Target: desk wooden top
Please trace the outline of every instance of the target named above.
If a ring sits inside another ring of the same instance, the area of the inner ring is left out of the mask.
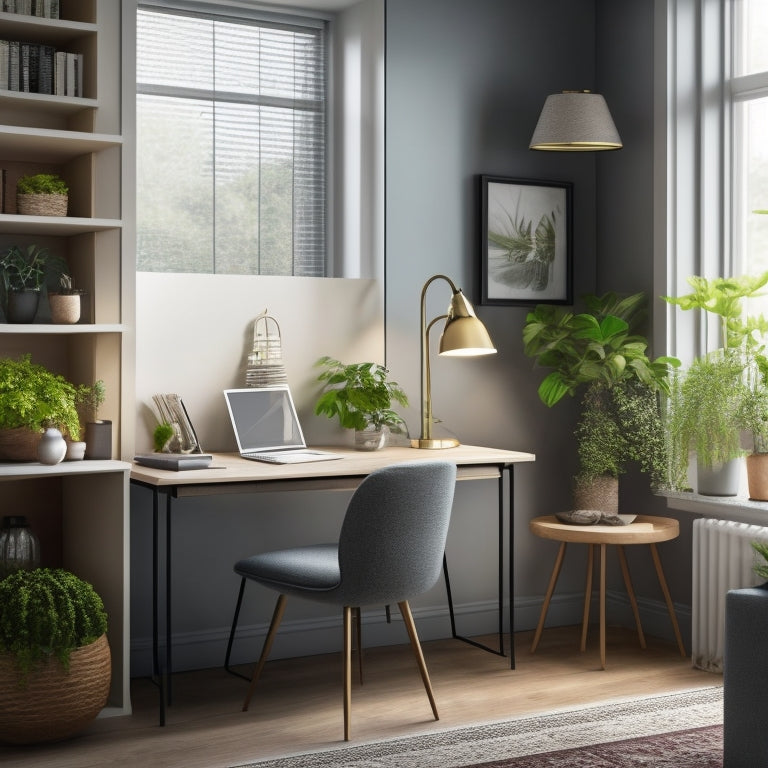
[[[679,522],[675,519],[663,517],[638,515],[633,523],[622,526],[598,525],[579,525],[560,523],[555,516],[545,516],[532,519],[529,524],[530,530],[536,535],[543,538],[562,542],[596,544],[646,544],[671,540],[679,536]]]
[[[364,452],[341,446],[312,447],[341,454],[342,458],[337,460],[278,465],[244,459],[236,454],[214,454],[211,466],[205,469],[178,471],[155,469],[133,463],[130,480],[157,487],[216,486],[233,483],[250,483],[268,485],[294,485],[299,481],[338,481],[344,478],[362,478],[378,468],[405,461],[447,460],[455,463],[459,471],[458,479],[478,479],[498,477],[500,467],[506,467],[516,463],[535,461],[535,454],[474,446],[461,445],[455,448],[441,449],[415,449],[408,447],[388,447],[378,451]]]

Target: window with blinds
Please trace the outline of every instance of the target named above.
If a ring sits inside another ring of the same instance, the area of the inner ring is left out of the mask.
[[[326,64],[324,23],[291,23],[146,6],[139,8],[137,19],[137,267],[138,271],[239,274],[324,276],[326,260]]]

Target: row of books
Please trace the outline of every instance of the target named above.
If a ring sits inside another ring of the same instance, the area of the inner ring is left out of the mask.
[[[2,10],[3,12],[34,16],[42,18],[53,19],[59,19],[59,0],[2,0]]]
[[[0,90],[4,90],[65,96],[83,96],[83,54],[58,51],[52,46],[35,43],[26,43],[15,41],[0,40]]]

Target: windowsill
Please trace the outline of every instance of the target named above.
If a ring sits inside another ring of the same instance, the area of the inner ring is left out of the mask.
[[[745,496],[724,497],[706,496],[694,493],[665,491],[658,494],[666,498],[668,508],[686,511],[702,515],[707,517],[759,525],[768,526],[768,502],[751,500]]]

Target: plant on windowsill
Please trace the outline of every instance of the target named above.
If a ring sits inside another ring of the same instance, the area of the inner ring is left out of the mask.
[[[318,377],[318,381],[324,382],[324,389],[315,406],[315,413],[330,418],[338,417],[341,428],[356,430],[356,447],[360,450],[376,450],[385,444],[387,431],[400,433],[408,431],[404,421],[392,408],[392,400],[405,407],[409,404],[406,394],[398,384],[389,380],[389,371],[383,366],[370,362],[346,364],[324,355],[315,365],[324,369]]]
[[[91,585],[64,569],[42,569],[15,571],[0,582],[0,741],[19,744],[42,742],[67,738],[83,730],[106,704],[111,678],[110,650],[106,637],[107,619],[102,600]]]
[[[623,298],[613,292],[600,296],[584,296],[587,312],[578,313],[550,305],[538,305],[527,317],[523,331],[524,351],[542,367],[553,368],[538,388],[540,399],[550,408],[567,395],[573,396],[582,389],[581,412],[575,432],[580,467],[574,481],[574,509],[591,509],[614,515],[618,512],[618,477],[627,470],[627,462],[638,461],[654,488],[664,485],[666,474],[666,444],[658,396],[668,391],[670,369],[680,364],[677,359],[670,357],[649,358],[646,353],[647,340],[636,332],[645,312],[646,298],[641,292]]]
[[[72,440],[79,440],[80,424],[75,404],[76,388],[62,376],[53,373],[41,365],[32,363],[30,355],[26,354],[17,359],[0,358],[0,461],[35,461],[37,457],[37,448],[43,428],[53,426]]]
[[[680,306],[684,311],[699,310],[704,313],[704,319],[716,318],[722,346],[694,359],[688,368],[675,377],[665,416],[669,441],[670,463],[670,487],[675,490],[688,490],[689,452],[695,452],[697,471],[696,491],[705,495],[732,496],[738,493],[741,458],[744,454],[740,432],[744,427],[754,432],[758,424],[750,419],[750,411],[759,404],[760,378],[757,374],[757,358],[762,354],[768,322],[763,316],[745,316],[744,300],[758,296],[768,281],[768,271],[761,275],[709,279],[695,275],[688,280],[694,292],[680,297],[664,297],[667,302]]]
[[[66,216],[68,205],[68,185],[58,174],[39,173],[20,177],[17,182],[16,193],[17,213],[23,215],[60,216]]]

